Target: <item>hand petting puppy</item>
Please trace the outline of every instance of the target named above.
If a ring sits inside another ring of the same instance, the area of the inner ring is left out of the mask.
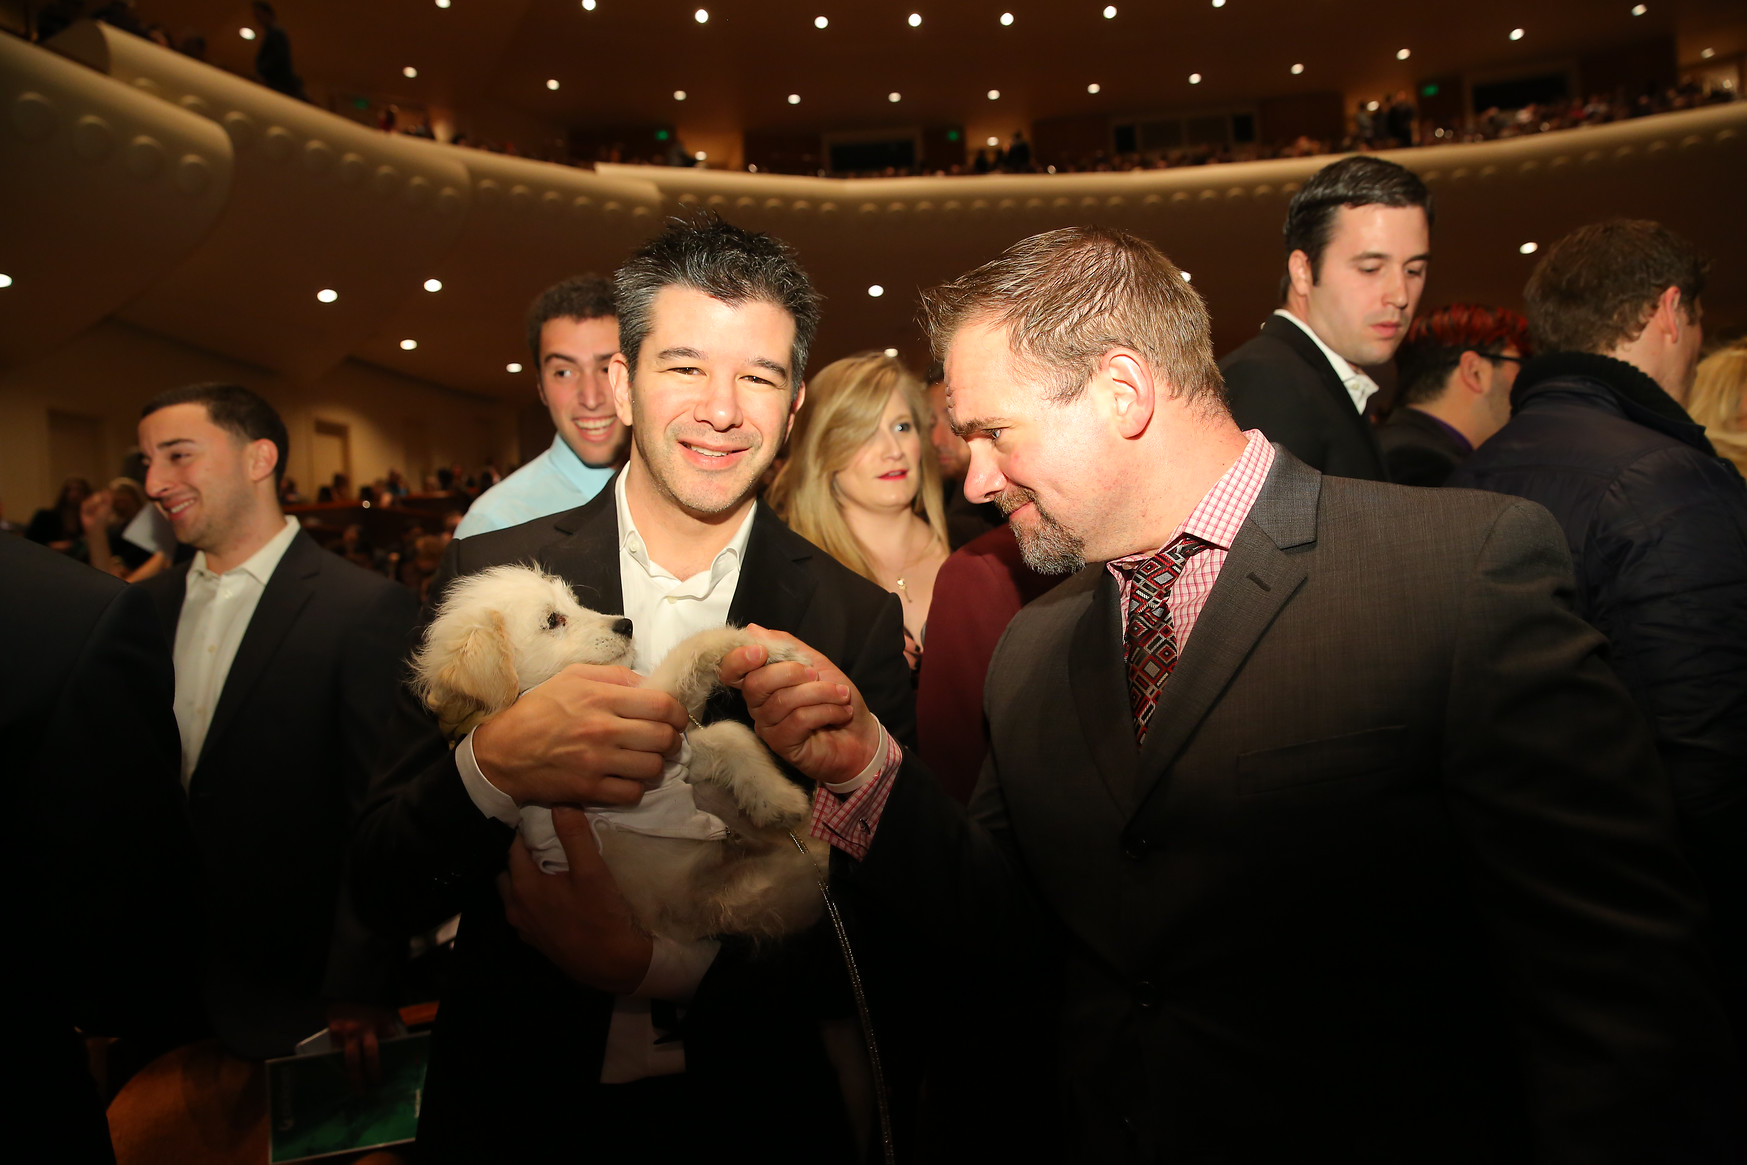
[[[639,687],[641,679],[627,668],[576,664],[525,693],[505,710],[483,721],[473,734],[473,754],[485,778],[519,804],[635,805],[642,799],[644,783],[661,777],[664,756],[675,751],[688,721],[685,709],[671,694]]]
[[[740,689],[754,721],[754,729],[767,746],[810,779],[827,785],[855,779],[875,757],[883,730],[848,677],[825,657],[790,634],[751,625],[748,629],[767,639],[786,642],[805,654],[813,663],[790,662],[767,663],[769,651],[757,645],[737,649],[724,659],[720,673],[723,684]]]
[[[559,806],[552,809],[554,825],[570,867],[555,874],[542,873],[527,848],[518,841],[510,843],[506,872],[498,875],[497,882],[508,921],[522,939],[578,983],[617,995],[629,995],[645,980],[653,953],[653,940],[635,926],[630,909],[600,855],[588,817],[582,810]]]

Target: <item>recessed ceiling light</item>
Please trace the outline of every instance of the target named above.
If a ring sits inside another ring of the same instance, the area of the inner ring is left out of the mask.
[[[332,289],[323,289],[317,292],[316,298],[322,303],[331,303],[336,301],[338,297],[337,292]]]
[[[243,27],[239,29],[239,34],[242,39],[249,41],[256,39],[256,33],[251,27]]]
[[[1101,85],[1097,83],[1090,83],[1087,87],[1087,92],[1090,94],[1098,94],[1101,90]]]
[[[796,105],[799,104],[801,99],[799,94],[792,93],[787,96],[787,102],[792,105]]]
[[[1365,107],[1367,111],[1374,112],[1378,111],[1380,107],[1379,102],[1375,100],[1367,102]]]
[[[991,135],[986,140],[986,144],[991,147],[998,147],[999,143],[999,140],[997,136]]]
[[[523,365],[518,362],[511,362],[506,365],[506,371],[510,373],[520,373],[523,369]],[[592,6],[592,0],[585,0],[585,4]]]
[[[1531,241],[1520,244],[1519,253],[1526,255],[1535,253],[1538,249],[1538,243]]]
[[[889,358],[896,358],[898,355],[898,350],[894,347],[888,347],[884,349],[884,355]]]
[[[1401,48],[1396,54],[1396,59],[1401,60],[1407,60],[1411,55],[1411,50],[1407,48]]]
[[[1517,41],[1522,39],[1524,35],[1524,29],[1520,28],[1514,28],[1509,34],[1509,39],[1513,41]]]
[[[555,91],[559,89],[561,83],[556,79],[548,79],[546,83],[547,90]]]
[[[682,89],[673,91],[673,99],[676,101],[685,101],[687,98],[687,94],[685,90]]]
[[[1639,16],[1646,14],[1647,10],[1647,6],[1643,4],[1636,4],[1631,10],[1632,15]]]
[[[901,93],[894,91],[889,93],[888,94],[888,101],[892,103],[898,103],[901,99]]]
[[[443,286],[442,282],[435,278],[430,278],[423,282],[424,290],[431,293],[439,292]]]
[[[1295,63],[1290,67],[1290,72],[1294,75],[1301,75],[1304,71],[1304,65],[1301,63]]]
[[[868,286],[867,293],[871,297],[877,298],[884,295],[884,287],[878,284]]]
[[[1202,79],[1202,76],[1199,72],[1189,74],[1188,82],[1193,85],[1201,83]]]
[[[1220,8],[1224,6],[1227,0],[1212,0],[1212,6],[1215,8]]]
[[[697,150],[694,155],[696,161],[702,162],[707,160],[707,152],[702,150]]]
[[[829,19],[825,16],[821,15],[815,18],[814,23],[815,28],[823,30],[829,26]]]
[[[405,350],[409,351],[417,348],[418,342],[414,339],[409,338],[400,341],[400,347]]]
[[[919,27],[922,22],[922,16],[918,13],[911,13],[907,18],[908,25],[913,28]]]
[[[1103,16],[1107,19],[1113,19],[1117,13],[1117,8],[1113,5],[1108,5],[1103,10]]]
[[[418,70],[414,67],[409,65],[403,68],[403,76],[409,79],[417,78],[418,74]]]
[[[1715,53],[1714,48],[1706,48],[1701,51],[1701,57],[1704,59],[1710,59],[1714,57]]]
[[[451,5],[451,0],[435,0],[435,5],[440,9],[448,9]]]
[[[997,89],[990,89],[987,93],[987,98],[992,101],[1000,99],[1000,91]]]
[[[13,285],[13,280],[11,276],[6,274],[0,274],[0,289],[8,288]]]
[[[596,0],[581,0],[581,7],[586,11],[594,11],[597,6]],[[518,365],[516,370],[520,370]]]
[[[710,15],[707,10],[700,8],[694,12],[694,18],[697,23],[702,24],[707,23]]]
[[[1186,282],[1192,282],[1192,276],[1190,272],[1186,271],[1180,271],[1181,278]]]
[[[999,19],[1000,24],[1004,26],[1011,26],[1014,22],[1014,15],[1010,12],[1003,12]]]

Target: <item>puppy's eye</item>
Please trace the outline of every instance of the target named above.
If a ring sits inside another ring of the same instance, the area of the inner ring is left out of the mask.
[[[567,618],[561,613],[555,610],[550,613],[546,621],[545,626],[547,630],[555,630],[559,627],[567,623]]]

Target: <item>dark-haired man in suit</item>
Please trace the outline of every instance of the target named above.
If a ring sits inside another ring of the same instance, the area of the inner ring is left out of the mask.
[[[634,929],[578,805],[636,803],[679,744],[687,713],[667,694],[640,689],[635,671],[578,665],[526,693],[450,749],[410,691],[402,695],[387,756],[392,758],[353,844],[354,888],[367,920],[411,934],[460,911],[455,976],[438,1019],[419,1135],[420,1161],[490,1161],[512,1146],[525,1157],[678,1160],[717,1149],[725,1128],[780,1113],[754,1151],[762,1161],[839,1161],[859,1156],[834,1066],[846,1045],[823,1042],[820,1023],[849,1016],[847,996],[820,990],[821,962],[834,983],[842,974],[834,944],[819,930],[755,948],[733,938],[679,943]],[[815,291],[780,241],[715,222],[671,225],[615,273],[621,344],[610,369],[619,417],[632,427],[631,459],[612,484],[582,508],[452,543],[431,589],[436,596],[450,580],[499,564],[533,562],[569,581],[586,607],[632,619],[636,670],[645,673],[684,637],[727,621],[789,631],[819,645],[849,672],[895,738],[910,741],[914,716],[899,602],[788,530],[756,497],[757,482],[780,448],[803,397],[802,371],[819,316]],[[520,805],[550,804],[571,869],[541,874],[514,833]],[[727,695],[712,711],[746,719],[739,696]]]
[[[976,982],[981,1013],[1018,974],[1039,978],[1009,1018],[1050,1044],[1069,1160],[1111,1162],[1612,1162],[1740,1160],[1740,1075],[1696,937],[1704,909],[1676,843],[1671,798],[1644,723],[1602,658],[1603,640],[1570,610],[1571,566],[1559,529],[1539,506],[1477,491],[1416,490],[1322,475],[1232,420],[1224,405],[1204,305],[1164,255],[1124,232],[1075,227],[1030,238],[924,299],[934,342],[944,353],[954,424],[973,450],[967,492],[1002,504],[1030,566],[1073,576],[1019,612],[994,654],[985,693],[991,748],[967,815],[913,759],[891,757],[868,710],[837,698],[852,682],[814,658],[814,672],[746,647],[725,661],[768,745],[819,782],[813,828],[838,848],[832,874],[843,897],[903,910],[938,951],[941,981]]]
[[[1260,334],[1219,361],[1232,416],[1243,429],[1257,428],[1308,466],[1330,475],[1382,481],[1389,480],[1376,434],[1363,409],[1379,387],[1363,368],[1388,363],[1406,333],[1426,281],[1432,213],[1430,196],[1420,179],[1402,166],[1374,157],[1355,155],[1321,169],[1291,198],[1285,228],[1288,272],[1282,282],[1282,304],[1264,324]]]
[[[198,548],[192,561],[140,584],[154,599],[173,646],[176,675],[175,711],[182,739],[182,776],[201,856],[209,926],[202,986],[210,1023],[229,1050],[251,1059],[279,1055],[327,1025],[357,1066],[373,1060],[377,1038],[393,1029],[394,1014],[382,1006],[395,962],[394,949],[359,925],[344,892],[345,843],[364,798],[417,603],[410,591],[322,549],[280,507],[277,494],[288,447],[285,426],[271,406],[247,389],[229,385],[197,385],[165,392],[146,405],[139,423],[139,445],[147,463],[147,493],[168,517],[180,542]]]

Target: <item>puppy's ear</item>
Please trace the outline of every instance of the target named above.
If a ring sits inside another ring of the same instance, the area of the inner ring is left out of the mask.
[[[427,686],[426,702],[438,715],[445,734],[470,717],[495,712],[514,702],[518,694],[517,676],[512,661],[512,644],[501,613],[492,611],[484,625],[475,627],[468,632],[450,658],[439,667]]]

